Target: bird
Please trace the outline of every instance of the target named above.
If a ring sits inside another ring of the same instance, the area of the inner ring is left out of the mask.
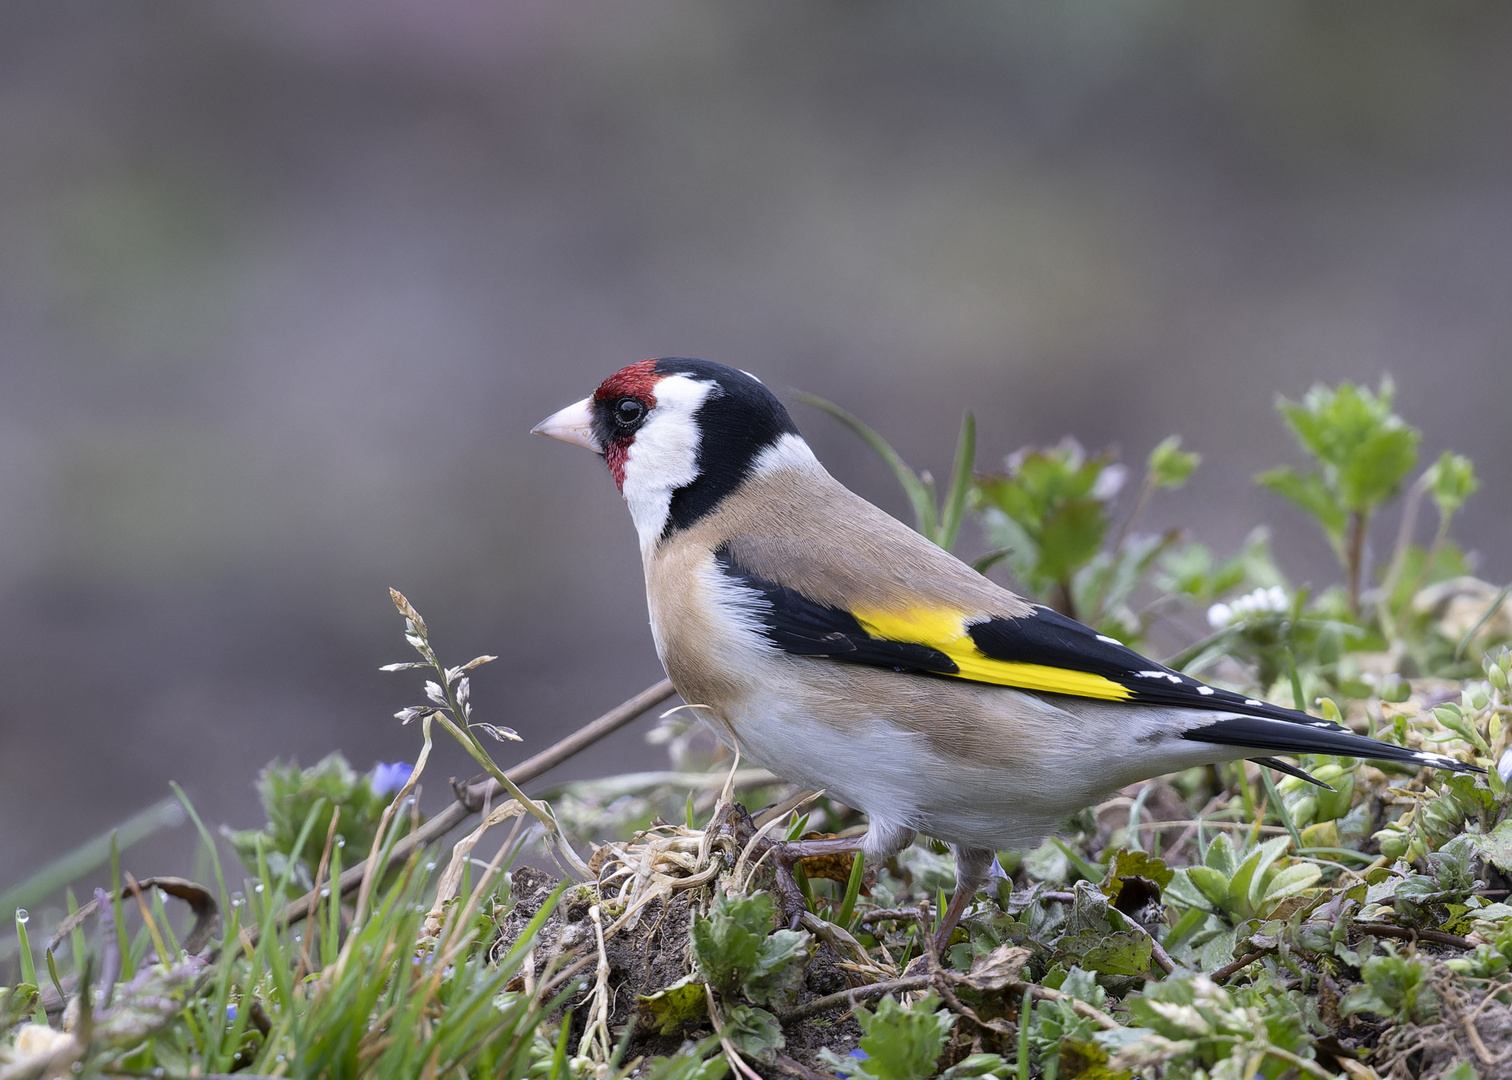
[[[1330,754],[1460,771],[1482,771],[1452,757],[1381,742],[1330,721],[1217,687],[1144,657],[1116,639],[1001,587],[840,483],[822,466],[779,399],[754,374],[705,360],[666,356],[628,365],[532,430],[600,454],[629,510],[641,548],[652,638],[673,687],[724,743],[787,781],[825,792],[868,817],[865,836],[802,839],[782,845],[780,862],[860,850],[869,866],[896,855],[922,834],[946,843],[956,859],[956,888],[937,935],[945,943],[967,906],[998,869],[996,852],[1035,847],[1070,815],[1129,784],[1182,769],[1246,758],[1317,783],[1276,754]]]

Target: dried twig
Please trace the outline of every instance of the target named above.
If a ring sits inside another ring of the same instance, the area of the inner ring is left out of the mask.
[[[946,1005],[957,1014],[964,1017],[980,1028],[1009,1038],[1014,1031],[1005,1021],[984,1019],[956,996],[949,984],[948,973],[941,966],[937,943],[933,934],[924,931],[920,936],[924,945],[931,982],[931,988],[938,992]]]
[[[859,918],[863,924],[885,921],[908,922],[917,922],[921,920],[920,912],[916,909],[892,909],[878,908],[860,913]]]
[[[1210,973],[1209,977],[1216,983],[1221,984],[1245,967],[1276,951],[1275,946],[1254,951]]]
[[[1152,958],[1165,974],[1169,975],[1174,973],[1176,966],[1173,960],[1161,944],[1146,928],[1130,917],[1125,916],[1125,921],[1130,928],[1145,936],[1150,941],[1152,952]]]
[[[1440,931],[1424,930],[1379,923],[1355,922],[1352,927],[1362,933],[1374,936],[1399,938],[1441,944],[1467,951],[1475,949],[1475,944],[1466,938]]]
[[[845,1008],[847,1012],[852,1011],[863,1001],[895,992],[903,992],[927,988],[931,983],[931,975],[911,976],[864,985],[814,999],[783,1014],[780,1019],[785,1026],[837,1008]]]

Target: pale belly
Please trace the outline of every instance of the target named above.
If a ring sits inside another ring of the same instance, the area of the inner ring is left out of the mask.
[[[1160,773],[1241,755],[1233,748],[1179,741],[1162,745],[1158,760],[1142,761],[1139,748],[1131,746],[1117,771],[1087,772],[1088,754],[1074,737],[1065,749],[1031,765],[1002,761],[991,763],[947,759],[926,739],[877,716],[839,730],[833,723],[808,716],[786,702],[756,697],[748,707],[730,711],[730,728],[738,733],[741,753],[791,782],[827,792],[835,798],[866,813],[873,827],[887,833],[907,829],[965,847],[1004,850],[1036,846],[1076,811],[1100,801],[1122,786]],[[715,733],[729,742],[729,733],[710,723]]]
[[[679,589],[652,590],[652,628],[659,654],[674,684],[716,735],[749,760],[796,784],[822,790],[867,814],[878,837],[895,837],[912,830],[964,847],[995,850],[1034,846],[1072,814],[1127,784],[1168,771],[1246,755],[1241,750],[1182,740],[1179,731],[1211,720],[1208,713],[1126,708],[1062,698],[1053,701],[1011,689],[847,664],[830,659],[789,655],[773,647],[760,630],[759,618],[731,601],[726,580],[710,564],[678,575]]]

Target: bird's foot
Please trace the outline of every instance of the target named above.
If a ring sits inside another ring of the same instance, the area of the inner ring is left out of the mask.
[[[948,949],[951,938],[965,910],[975,897],[977,888],[963,888],[958,885],[945,912],[939,928],[934,936],[935,954],[940,957],[944,957]]]
[[[994,853],[985,849],[968,849],[952,846],[957,865],[957,878],[956,889],[944,913],[939,927],[934,936],[934,952],[939,957],[945,956],[953,933],[966,909],[985,885],[995,878],[1006,877]]]

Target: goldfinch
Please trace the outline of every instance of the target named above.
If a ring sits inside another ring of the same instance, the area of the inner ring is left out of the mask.
[[[701,359],[662,358],[627,366],[532,430],[601,454],[629,509],[640,540],[652,634],[661,661],[677,690],[723,741],[790,782],[821,789],[869,816],[865,838],[802,841],[787,845],[784,860],[860,848],[873,864],[903,850],[919,832],[948,843],[957,859],[957,890],[941,926],[944,938],[993,870],[996,850],[1035,846],[1069,815],[1129,783],[1190,767],[1247,757],[1304,777],[1272,754],[1326,753],[1461,770],[1473,768],[1446,756],[1380,743],[1325,720],[1210,686],[1140,655],[1112,638],[1005,590],[840,484],[822,467],[779,400],[753,375]]]

